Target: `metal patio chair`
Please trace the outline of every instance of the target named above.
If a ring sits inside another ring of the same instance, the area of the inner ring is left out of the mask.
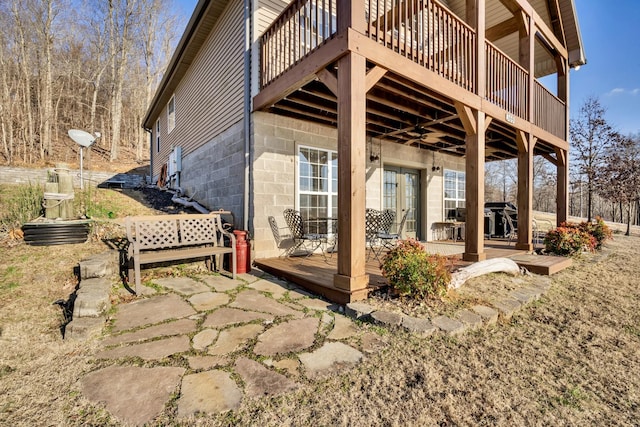
[[[389,249],[394,248],[398,241],[402,239],[402,235],[405,225],[409,210],[405,210],[401,220],[395,233],[385,232],[378,233],[378,237],[381,242],[383,247]],[[395,211],[394,214],[395,217]]]
[[[378,235],[381,231],[381,212],[375,209],[366,208],[365,213],[365,232],[366,244],[369,248],[369,252],[367,256],[367,262],[372,254],[380,261],[378,251],[375,249],[380,245],[380,241]]]
[[[290,231],[288,227],[279,227],[276,220],[274,216],[269,216],[268,221],[275,240],[277,246],[283,253],[278,257],[283,257],[288,256],[293,246],[293,240]],[[281,233],[284,232],[285,234]]]
[[[326,240],[325,236],[318,234],[306,233],[300,212],[289,208],[284,210],[283,214],[290,231],[293,242],[292,248],[287,255],[289,258],[297,249],[302,249],[307,252],[305,258],[314,253],[319,247],[320,249],[324,240]]]

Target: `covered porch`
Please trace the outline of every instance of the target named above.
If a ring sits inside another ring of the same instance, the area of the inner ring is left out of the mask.
[[[255,261],[255,266],[266,272],[285,279],[332,301],[343,304],[353,301],[344,293],[334,287],[333,282],[337,266],[337,254],[327,258],[317,254],[305,258],[301,257],[284,257],[261,259]],[[550,275],[570,266],[573,261],[569,258],[563,257],[530,255],[527,251],[519,249],[505,241],[492,240],[487,242],[485,249],[486,259],[506,257],[512,259],[519,265],[534,273],[544,275]],[[429,242],[424,244],[427,252],[440,254],[449,257],[450,269],[456,269],[471,264],[471,262],[463,260],[461,255],[464,250],[464,243],[449,243]],[[364,299],[371,291],[388,285],[388,281],[382,276],[379,261],[372,256],[365,263],[365,271],[369,278],[369,283],[358,299]]]
[[[331,283],[333,300],[356,300],[364,297],[380,275],[366,260],[365,233],[365,207],[367,141],[377,140],[464,157],[466,177],[466,236],[462,258],[469,262],[486,259],[492,252],[484,243],[484,162],[518,158],[518,238],[515,248],[525,253],[532,250],[533,156],[539,154],[557,167],[557,223],[564,221],[567,215],[568,150],[567,129],[568,71],[572,63],[567,49],[566,32],[558,22],[562,13],[556,1],[554,12],[543,17],[532,5],[522,0],[469,0],[448,2],[459,7],[456,12],[435,0],[296,0],[286,8],[262,37],[260,91],[254,99],[254,109],[337,127],[338,143],[338,251],[333,265],[316,266],[309,261],[302,264],[304,271],[314,270],[316,274],[300,272],[300,276],[323,277],[322,283]],[[550,93],[535,77],[557,74],[557,94]],[[281,261],[280,266],[284,272],[287,268],[286,259]],[[265,260],[258,260],[259,264],[271,269]]]

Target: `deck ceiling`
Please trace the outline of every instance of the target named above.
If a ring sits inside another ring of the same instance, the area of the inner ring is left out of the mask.
[[[388,72],[367,94],[366,128],[368,137],[462,157],[465,155],[465,135],[462,123],[451,100],[425,87],[419,87],[414,83],[392,72]],[[317,80],[313,80],[272,105],[267,111],[277,114],[314,122],[337,128],[337,99],[324,84]],[[487,130],[485,157],[486,161],[504,160],[517,157],[516,133],[512,127],[494,120]],[[554,153],[553,147],[540,140],[535,147],[534,155],[546,155]],[[335,73],[335,67],[330,65],[329,70]]]

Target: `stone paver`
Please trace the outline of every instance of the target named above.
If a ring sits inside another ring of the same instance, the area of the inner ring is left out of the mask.
[[[291,376],[297,377],[300,375],[299,371],[300,363],[298,359],[283,359],[278,361],[274,361],[270,359],[266,359],[263,363],[268,366],[272,366],[278,369],[284,370]]]
[[[274,320],[274,316],[270,314],[242,310],[233,308],[223,307],[208,315],[203,324],[203,327],[209,327],[220,328],[240,323],[247,323],[252,321],[261,319],[266,321],[270,321]]]
[[[466,325],[459,321],[445,316],[437,316],[431,320],[433,324],[444,332],[448,335],[455,335],[459,334],[463,332],[467,329]]]
[[[476,305],[472,307],[471,306],[471,310],[482,317],[484,322],[488,325],[496,324],[498,317],[498,311],[492,308],[482,305]]]
[[[259,333],[263,331],[263,325],[250,324],[248,325],[240,326],[221,331],[215,344],[209,347],[208,353],[211,355],[223,355],[234,352],[242,347],[250,340],[256,337]]]
[[[203,350],[210,346],[216,339],[219,335],[219,331],[215,329],[204,329],[193,337],[192,341],[192,345],[195,350]]]
[[[208,292],[199,293],[191,296],[188,301],[190,302],[197,311],[209,311],[224,305],[228,303],[230,299],[229,295],[224,293],[212,292],[208,291]]]
[[[456,318],[460,321],[466,325],[471,329],[477,329],[483,325],[483,320],[481,316],[475,313],[470,310],[464,309],[458,312]]]
[[[220,366],[224,366],[229,363],[229,359],[224,356],[215,356],[207,355],[205,356],[190,356],[187,358],[188,360],[189,367],[194,370],[208,370]]]
[[[159,367],[151,368],[111,366],[88,374],[80,381],[82,393],[87,399],[97,404],[104,404],[107,410],[116,417],[129,424],[140,425],[149,423],[163,411],[171,396],[178,386],[185,369],[176,367]]]
[[[514,312],[522,306],[521,302],[515,299],[511,298],[504,298],[497,301],[492,302],[492,305],[499,311],[500,315],[506,319],[510,319]]]
[[[522,287],[524,288],[517,289],[510,292],[510,296],[516,299],[524,304],[527,304],[539,299],[542,293],[542,290],[532,287]]]
[[[390,328],[395,328],[399,327],[402,323],[403,317],[401,314],[380,310],[382,311],[376,311],[370,314],[371,320],[373,324]]]
[[[274,299],[279,299],[283,298],[288,289],[284,283],[278,282],[274,282],[267,280],[261,279],[247,286],[258,291],[271,293]]]
[[[293,320],[275,326],[265,332],[259,336],[258,341],[254,348],[254,352],[259,355],[270,356],[305,350],[314,344],[315,335],[318,330],[319,319],[312,317],[307,318]]]
[[[199,276],[198,278],[218,292],[226,292],[234,289],[243,284],[243,282],[237,279],[233,279],[223,276]]]
[[[175,291],[184,295],[191,295],[208,291],[211,289],[205,284],[188,277],[169,277],[165,278],[154,279],[153,282],[161,286]]]
[[[350,319],[345,317],[341,315],[336,314],[334,318],[334,326],[330,333],[326,337],[333,340],[340,340],[352,337],[358,334],[358,330],[354,323]]]
[[[375,311],[375,308],[365,303],[359,302],[352,303],[346,304],[345,313],[349,317],[361,320],[365,320],[369,317],[371,313]]]
[[[402,320],[402,327],[408,331],[419,335],[424,337],[432,335],[438,328],[432,324],[429,319],[410,317],[412,316],[404,316]]]
[[[333,372],[340,367],[346,366],[360,362],[364,356],[361,352],[347,345],[340,342],[330,342],[324,344],[322,347],[311,353],[304,353],[299,355],[300,360],[306,369],[308,374],[314,376],[329,371]]]
[[[303,313],[293,309],[278,302],[273,299],[266,296],[255,290],[247,290],[237,294],[235,301],[230,304],[230,307],[248,310],[268,313],[279,316],[285,316],[290,315],[296,317],[302,317]]]
[[[178,408],[178,417],[182,418],[194,415],[199,412],[215,414],[224,412],[238,408],[242,398],[242,392],[238,386],[231,378],[228,372],[217,370],[214,370],[185,376],[182,382],[181,395],[177,402]]]
[[[309,297],[313,297],[314,295],[300,288],[295,287],[297,288],[290,289],[288,295],[290,299],[295,301],[296,300],[303,298]]]
[[[312,310],[321,311],[337,310],[337,305],[333,303],[320,299],[316,298],[305,298],[296,300],[296,303],[305,307]]]
[[[182,335],[175,337],[167,338],[154,341],[147,343],[131,345],[102,351],[97,354],[95,358],[104,359],[116,359],[126,357],[139,357],[145,360],[159,360],[174,354],[190,351],[190,339],[186,336]]]
[[[138,327],[162,322],[171,319],[178,319],[190,316],[196,313],[192,307],[179,296],[174,294],[166,294],[137,301],[119,306],[113,329],[114,333]]]
[[[245,394],[250,397],[275,396],[291,391],[299,387],[299,385],[285,376],[281,374],[271,371],[261,364],[245,357],[239,357],[235,364],[236,370],[243,380],[245,384]]]
[[[73,318],[88,317],[100,317],[111,308],[110,292],[111,286],[111,282],[108,278],[99,277],[95,278],[85,279],[81,281],[80,286],[76,293],[76,298],[73,309]]]
[[[105,347],[115,345],[148,340],[154,338],[165,336],[167,337],[175,335],[188,334],[196,331],[196,321],[189,319],[182,319],[174,321],[168,322],[142,329],[134,332],[124,333],[120,335],[112,336],[104,339],[102,343]]]
[[[361,345],[362,351],[368,354],[376,353],[387,346],[387,342],[379,335],[375,333],[364,333],[361,339]]]

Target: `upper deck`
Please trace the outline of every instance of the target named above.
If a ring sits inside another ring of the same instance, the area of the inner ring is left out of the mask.
[[[337,60],[348,51],[357,51],[367,58],[367,70],[381,77],[367,92],[367,135],[463,155],[465,133],[455,104],[462,104],[482,110],[494,119],[487,129],[487,160],[511,158],[517,156],[516,129],[531,132],[538,140],[536,154],[551,155],[556,147],[567,148],[568,53],[562,25],[554,24],[554,13],[539,5],[541,12],[523,0],[486,0],[468,0],[458,14],[437,0],[294,0],[261,36],[260,92],[254,100],[254,107],[332,125],[337,123],[336,97],[331,89]],[[536,77],[557,73],[557,94],[552,93]],[[431,143],[426,144],[414,134],[418,127],[435,135]],[[484,5],[485,14],[474,14],[474,4]],[[459,0],[450,0],[460,8]]]

